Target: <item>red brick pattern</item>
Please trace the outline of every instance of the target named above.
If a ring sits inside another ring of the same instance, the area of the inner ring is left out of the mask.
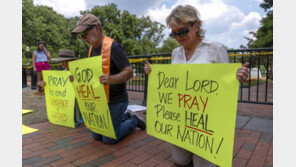
[[[27,137],[23,135],[23,162],[28,163],[23,166],[35,166],[39,164],[52,167],[55,166],[73,167],[93,164],[98,163],[102,166],[110,167],[117,166],[131,167],[136,166],[149,166],[166,167],[177,166],[172,161],[170,150],[170,144],[147,135],[145,131],[136,130],[117,144],[113,145],[106,145],[99,141],[95,141],[92,137],[90,132],[78,133],[82,131],[87,131],[85,127],[80,127],[75,129],[52,125],[48,123],[44,123],[43,125],[36,124],[32,127],[38,127],[42,133]],[[254,166],[254,167],[273,166],[273,151],[272,140],[270,143],[260,142],[260,138],[262,137],[262,133],[253,131],[236,129],[235,138],[233,157],[233,166],[237,167]],[[86,144],[70,150],[68,150],[69,146],[65,143],[75,144],[80,142],[85,142]],[[48,141],[43,140],[44,136],[48,137]],[[44,133],[48,127],[50,133]],[[59,148],[54,150],[49,149],[56,147],[59,146]],[[50,127],[54,129],[49,129]]]
[[[115,167],[119,166],[126,167],[179,167],[173,162],[170,151],[170,144],[148,135],[146,131],[142,131],[138,128],[134,130],[119,143],[112,145],[106,145],[99,141],[95,141],[92,137],[91,133],[85,126],[80,126],[76,129],[55,125],[48,122],[29,125],[40,130],[31,134],[23,135],[22,140],[22,152],[23,166],[28,167],[32,166],[55,167],[67,167],[90,166]],[[241,129],[236,129],[235,134],[232,167],[268,167],[273,166],[273,139],[272,135],[254,131]],[[238,115],[253,117],[258,117],[266,119],[272,119],[272,106],[267,105],[249,104],[240,103],[238,106]],[[193,166],[191,164],[187,166]]]

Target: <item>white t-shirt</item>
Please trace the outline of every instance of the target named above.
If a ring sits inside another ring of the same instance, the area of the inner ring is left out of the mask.
[[[190,60],[186,62],[185,50],[183,46],[181,46],[173,50],[172,55],[171,64],[199,64],[218,63],[230,63],[229,58],[226,50],[223,44],[222,44],[218,42],[211,42],[204,39],[205,40],[202,40],[198,47],[197,47]]]

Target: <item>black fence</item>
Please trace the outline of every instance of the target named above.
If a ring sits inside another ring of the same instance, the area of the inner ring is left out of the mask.
[[[259,49],[248,49],[228,50],[228,53],[231,63],[242,63],[249,62],[250,73],[247,82],[240,84],[239,91],[238,102],[243,102],[250,103],[267,104],[273,105],[273,48],[261,48]],[[145,75],[144,70],[145,61],[148,60],[152,64],[171,64],[171,54],[155,54],[149,55],[128,56],[133,68],[134,76],[132,79],[127,82],[127,91],[143,92],[143,104],[146,105],[147,93],[148,77]],[[27,80],[31,80],[32,90],[36,85],[37,77],[33,70],[31,66],[23,66],[23,87],[27,87]],[[61,66],[58,64],[54,64],[50,63],[51,70],[61,70]]]
[[[242,63],[249,62],[250,73],[247,82],[240,84],[238,101],[241,102],[251,103],[266,104],[273,105],[273,65],[273,48],[261,48],[259,49],[248,49],[228,50],[228,53],[231,63]],[[145,61],[148,60],[152,64],[171,64],[171,54],[155,54],[153,55],[129,56],[130,61],[132,65],[134,72],[134,77],[128,81],[127,88],[129,91],[144,92],[143,99],[143,105],[146,105],[147,93],[147,89],[148,77],[144,73],[144,69]]]
[[[33,67],[29,65],[23,65],[22,68],[22,88],[24,88],[28,87],[28,81],[31,82],[31,89],[36,89],[37,83],[37,72],[33,70]],[[60,64],[56,63],[50,63],[50,69],[53,70],[62,70],[62,66],[61,68]]]

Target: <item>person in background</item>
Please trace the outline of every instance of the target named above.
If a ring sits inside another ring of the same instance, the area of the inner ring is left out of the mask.
[[[79,59],[80,58],[75,57],[75,53],[71,50],[60,50],[58,58],[52,58],[53,61],[58,61],[62,67],[65,71],[69,71],[69,67],[68,63],[71,61]],[[79,126],[78,125],[83,123],[84,122],[80,112],[78,104],[76,98],[75,99],[74,116],[74,122],[75,126]],[[46,82],[44,81],[40,82],[39,81],[39,86],[43,88],[46,84]]]
[[[99,76],[98,75],[100,83],[104,84],[105,91],[107,99],[111,117],[117,140],[92,132],[92,134],[95,140],[102,140],[106,144],[114,144],[118,142],[128,134],[132,130],[137,127],[143,130],[147,127],[143,119],[136,115],[132,114],[128,119],[124,113],[127,109],[128,103],[128,96],[126,88],[126,82],[133,77],[133,71],[131,65],[125,52],[118,42],[107,36],[103,32],[100,20],[95,16],[91,14],[85,14],[78,20],[77,25],[70,33],[79,35],[81,39],[90,45],[89,53],[88,57],[98,56],[102,55],[102,65],[103,75]]]
[[[47,50],[46,45],[44,41],[40,41],[38,44],[37,49],[33,52],[32,57],[32,59],[33,69],[35,73],[37,70],[37,81],[40,83],[43,81],[42,72],[44,70],[50,70],[50,66],[48,61],[51,59],[51,55],[49,51]],[[37,92],[44,93],[44,89],[42,87],[38,86],[39,84],[37,83]]]
[[[220,42],[209,41],[204,38],[204,34],[205,32],[202,28],[202,21],[200,20],[199,13],[195,7],[188,5],[184,6],[180,5],[175,8],[172,11],[166,18],[166,23],[169,28],[171,28],[171,32],[170,37],[174,38],[181,46],[173,50],[172,55],[171,64],[199,64],[206,63],[204,64],[219,63],[230,63],[229,58],[226,50],[224,46]],[[175,163],[179,165],[187,165],[193,162],[194,167],[212,167],[216,165],[204,159],[203,158],[175,145],[172,145],[171,148],[172,157]],[[239,82],[244,82],[248,77],[249,70],[248,69],[248,63],[246,63],[238,69],[236,75]],[[145,74],[149,75],[151,71],[148,60],[144,67]]]

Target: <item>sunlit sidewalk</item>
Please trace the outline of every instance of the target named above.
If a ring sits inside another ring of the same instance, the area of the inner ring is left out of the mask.
[[[115,166],[129,167],[146,166],[148,167],[159,166],[167,167],[178,166],[173,163],[170,151],[170,144],[150,136],[145,132],[137,128],[129,135],[117,144],[113,145],[106,145],[99,141],[95,141],[92,137],[91,132],[83,125],[75,129],[56,125],[47,122],[43,123],[33,124],[29,126],[40,130],[31,134],[23,135],[22,140],[23,146],[22,151],[23,166],[47,166],[62,167],[60,166],[70,167],[77,166],[81,167],[96,166],[106,166],[110,167]],[[244,116],[238,116],[237,119],[235,136],[233,166],[236,167],[244,166],[261,167],[273,166],[272,127],[270,129],[270,122],[272,124],[272,120],[266,120],[259,118]],[[256,127],[258,123],[262,123],[263,128]],[[144,117],[143,113],[139,114]]]

